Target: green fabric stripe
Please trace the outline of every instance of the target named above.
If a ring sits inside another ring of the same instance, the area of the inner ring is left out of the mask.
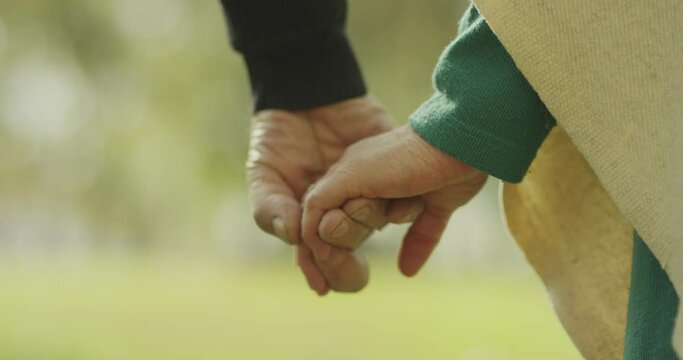
[[[678,359],[672,345],[672,336],[679,299],[670,280],[655,257],[639,235],[635,233],[634,237],[633,258],[629,304],[624,356],[624,360],[643,360],[647,359],[666,360],[673,360]]]
[[[411,116],[410,122],[413,129],[429,143],[450,155],[507,182],[520,182],[524,176],[538,149],[555,122],[536,93],[518,69],[500,42],[474,7],[470,6],[461,21],[459,35],[442,54],[434,74],[436,93]]]

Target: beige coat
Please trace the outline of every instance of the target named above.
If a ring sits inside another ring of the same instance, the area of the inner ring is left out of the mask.
[[[680,142],[676,131],[683,114],[683,0],[638,1],[614,0],[473,0],[476,6],[558,122],[559,127],[548,138],[523,183],[503,187],[503,202],[509,229],[546,285],[560,319],[582,354],[589,359],[622,359],[626,317],[633,228],[637,229],[666,271],[679,295],[683,289],[683,232],[674,226],[683,224],[683,212],[674,224],[674,200],[680,189]],[[679,353],[683,348],[681,314],[674,339]]]

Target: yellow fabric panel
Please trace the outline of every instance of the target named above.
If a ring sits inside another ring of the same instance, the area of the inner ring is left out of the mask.
[[[554,307],[560,319],[580,351],[588,359],[622,359],[628,300],[633,229],[622,217],[580,153],[561,129],[554,129],[541,148],[524,181],[517,185],[505,184],[503,191],[503,203],[510,230],[529,261],[547,286]]]

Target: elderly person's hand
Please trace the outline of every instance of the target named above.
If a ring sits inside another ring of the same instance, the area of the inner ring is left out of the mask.
[[[329,229],[337,226],[344,217],[338,209],[346,210],[344,214],[352,213],[351,206],[360,199],[395,199],[385,217],[392,218],[392,212],[400,212],[406,208],[413,208],[418,199],[422,204],[423,209],[405,236],[399,258],[399,269],[407,276],[414,276],[425,262],[438,242],[452,213],[478,193],[487,179],[487,175],[443,153],[426,142],[407,125],[400,128],[360,141],[349,147],[341,158],[315,185],[305,197],[302,227],[303,240],[309,248],[299,248],[299,263],[307,274],[309,285],[319,293],[325,293],[331,285],[324,280],[331,277],[329,273],[331,268],[339,276],[344,268],[354,268],[351,264],[359,258],[354,253],[337,245],[348,247],[348,242],[336,242],[328,236]],[[353,283],[354,272],[350,271],[344,282]]]
[[[306,190],[334,164],[338,161],[348,146],[362,139],[388,131],[395,127],[394,122],[379,103],[369,96],[365,96],[305,111],[292,112],[273,110],[261,111],[252,118],[250,149],[247,164],[250,189],[250,201],[254,218],[260,228],[290,244],[300,244],[301,201]],[[364,199],[354,204],[361,212],[351,216],[369,219],[365,226],[357,222],[348,223],[347,233],[339,239],[350,244],[358,244],[384,223],[384,206],[382,201],[374,201],[366,206]],[[364,285],[363,277],[367,278],[367,268],[362,260],[350,254],[343,266],[332,269],[325,269],[330,278],[329,283],[334,289],[353,291]],[[308,276],[317,274],[317,268],[308,269],[304,263],[303,268]],[[306,247],[301,245],[298,252],[307,252]],[[347,278],[354,283],[347,283]]]
[[[423,209],[422,199],[416,197],[411,198],[394,200],[358,198],[346,202],[343,207],[327,211],[321,219],[319,229],[319,237],[328,243],[336,245],[324,261],[318,262],[313,261],[309,248],[304,245],[299,247],[299,264],[302,268],[311,287],[322,296],[330,289],[340,292],[356,292],[364,288],[368,281],[369,276],[367,263],[361,255],[354,252],[374,231],[380,229],[388,222],[397,224],[413,222],[421,213]]]

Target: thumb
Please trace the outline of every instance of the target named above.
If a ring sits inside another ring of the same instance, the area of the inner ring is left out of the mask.
[[[315,258],[319,262],[325,262],[332,254],[333,250],[333,246],[320,238],[318,232],[319,225],[324,214],[327,210],[341,207],[347,199],[353,198],[344,190],[345,188],[343,185],[346,179],[343,172],[336,176],[334,169],[323,178],[307,193],[304,203],[303,214],[301,218],[301,227],[302,237],[312,252]]]
[[[325,259],[329,254],[330,246],[319,238],[317,232],[319,223],[325,211],[340,207],[348,200],[361,197],[372,199],[377,198],[392,199],[418,196],[441,188],[468,172],[469,167],[438,150],[426,142],[407,125],[383,134],[362,140],[349,147],[338,163],[333,166],[323,178],[319,180],[305,198],[302,222],[302,238],[309,246],[317,260]]]

